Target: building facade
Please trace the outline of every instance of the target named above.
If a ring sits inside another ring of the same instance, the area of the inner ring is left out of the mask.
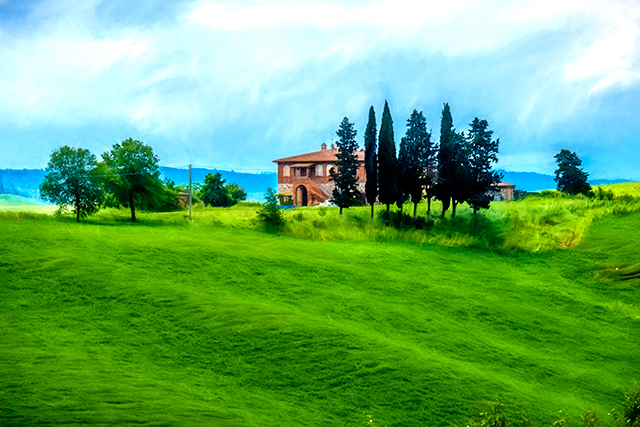
[[[508,201],[513,200],[515,190],[515,186],[516,185],[504,182],[499,182],[497,185],[497,191],[494,192],[494,201]]]
[[[293,204],[297,206],[313,206],[332,199],[332,192],[335,186],[331,180],[330,171],[337,159],[338,148],[333,147],[329,148],[323,143],[320,151],[308,153],[279,159],[272,161],[278,165],[278,193],[291,196]],[[357,174],[359,191],[364,197],[366,177],[364,165],[364,150],[358,150],[356,153],[359,164]]]

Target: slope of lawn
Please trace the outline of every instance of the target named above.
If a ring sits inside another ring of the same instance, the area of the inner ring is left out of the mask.
[[[411,426],[464,425],[490,399],[501,398],[511,419],[518,422],[526,410],[537,425],[549,424],[560,409],[572,425],[579,425],[579,416],[590,406],[604,419],[640,375],[640,213],[610,216],[594,221],[577,247],[536,253],[518,251],[511,253],[392,240],[323,241],[302,239],[203,221],[186,221],[182,213],[143,215],[136,225],[104,215],[78,224],[69,218],[10,212],[0,215],[0,426],[60,425],[239,426]]]

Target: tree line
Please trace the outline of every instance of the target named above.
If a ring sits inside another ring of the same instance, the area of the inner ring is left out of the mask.
[[[160,211],[178,209],[180,192],[190,191],[185,185],[177,185],[169,180],[162,181],[159,170],[158,159],[151,147],[139,141],[130,138],[120,143],[114,144],[111,150],[103,153],[101,162],[87,149],[64,146],[54,151],[46,168],[44,178],[39,188],[42,197],[63,209],[70,208],[75,214],[77,221],[96,212],[102,207],[125,207],[131,210],[131,221],[136,221],[136,208]],[[227,207],[246,199],[246,192],[235,183],[225,185],[225,180],[217,173],[205,175],[204,185],[195,184],[195,196],[206,205]]]
[[[396,204],[401,212],[406,201],[410,200],[414,205],[413,216],[417,216],[417,205],[423,199],[427,199],[427,218],[431,218],[431,200],[435,198],[443,202],[442,218],[448,209],[452,208],[451,218],[454,222],[457,204],[466,203],[472,206],[475,214],[479,209],[488,209],[502,176],[490,169],[497,160],[499,140],[494,140],[487,121],[476,118],[471,122],[469,131],[458,132],[454,127],[449,105],[445,103],[442,112],[439,143],[433,141],[423,113],[415,109],[407,120],[405,136],[401,138],[399,151],[396,156],[393,123],[388,104],[385,100],[379,133],[376,128],[375,110],[371,105],[369,115],[364,137],[364,163],[366,175],[365,190],[367,202],[371,205],[371,214],[373,218],[375,203],[385,204],[387,215],[391,205]],[[331,178],[335,184],[332,197],[341,210],[358,203],[358,196],[356,172],[358,167],[356,153],[358,145],[355,139],[357,132],[346,116],[339,125],[337,146],[339,150]]]

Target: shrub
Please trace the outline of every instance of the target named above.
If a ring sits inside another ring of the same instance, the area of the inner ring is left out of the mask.
[[[272,188],[268,188],[265,194],[266,202],[262,204],[261,209],[257,213],[259,219],[266,225],[278,229],[283,228],[285,220],[282,213],[278,207],[278,199],[276,193]]]
[[[594,410],[593,410],[589,408],[581,417],[583,427],[601,427],[602,424],[598,418]]]
[[[614,418],[618,427],[640,427],[640,389],[636,383],[631,393],[625,396],[622,406],[622,414],[618,414],[618,412],[614,410],[611,414]]]
[[[505,415],[502,409],[503,405],[499,402],[488,402],[489,409],[485,411],[480,413],[478,417],[472,420],[469,424],[470,427],[508,427],[509,424]]]

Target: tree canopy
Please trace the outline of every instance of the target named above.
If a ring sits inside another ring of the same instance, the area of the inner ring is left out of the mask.
[[[106,181],[107,189],[111,192],[118,202],[130,208],[132,221],[136,221],[135,212],[135,205],[163,194],[161,179],[158,168],[158,158],[154,155],[151,147],[139,141],[130,138],[119,144],[115,143],[110,151],[103,153],[103,160],[108,176]]]
[[[42,197],[63,209],[70,206],[75,213],[77,223],[82,218],[96,212],[104,195],[100,180],[96,175],[96,157],[86,149],[63,146],[51,154],[50,160],[45,171],[44,179],[39,188]]]
[[[480,209],[488,209],[493,196],[493,192],[497,189],[497,185],[503,176],[491,170],[492,164],[498,161],[497,156],[499,144],[499,139],[494,141],[492,137],[494,131],[488,130],[488,122],[485,120],[480,120],[476,117],[469,126],[471,127],[467,137],[469,146],[469,158],[471,170],[470,195],[469,204],[473,206],[474,214]]]
[[[576,153],[563,148],[555,157],[558,168],[555,172],[555,177],[554,179],[557,183],[558,190],[571,194],[586,194],[592,189],[587,180],[588,178],[588,173],[583,171],[580,167],[582,162]]]
[[[377,175],[378,167],[376,124],[375,114],[373,106],[370,106],[369,115],[364,137],[365,151],[364,160],[365,158],[365,166],[366,178],[365,189],[367,202],[371,205],[371,216],[373,219],[374,209],[374,205],[377,199],[378,193],[378,179]]]
[[[340,215],[343,209],[358,203],[358,181],[357,172],[359,165],[357,158],[357,153],[358,145],[355,138],[357,134],[353,123],[349,122],[348,118],[344,117],[337,130],[338,140],[336,144],[338,149],[336,156],[335,166],[330,170],[331,180],[335,182],[335,186],[332,192],[334,203],[340,207]]]
[[[427,131],[426,120],[423,114],[414,109],[413,112],[407,121],[407,126],[406,135],[402,138],[400,146],[399,161],[400,166],[403,192],[411,197],[411,200],[414,204],[414,218],[417,213],[417,205],[422,198],[425,185],[429,177],[432,176],[429,172],[434,166],[434,157],[435,153],[431,141],[431,134]]]
[[[229,207],[235,204],[240,200],[246,200],[246,192],[235,183],[225,185],[225,180],[218,171],[213,174],[209,173],[205,176],[205,182],[198,194],[200,199],[204,202],[205,206],[224,207]]]
[[[378,141],[379,141],[378,154],[378,178],[379,198],[380,202],[386,205],[388,213],[391,204],[398,203],[401,207],[401,203],[398,185],[398,168],[393,128],[393,123],[387,101],[385,102]]]

